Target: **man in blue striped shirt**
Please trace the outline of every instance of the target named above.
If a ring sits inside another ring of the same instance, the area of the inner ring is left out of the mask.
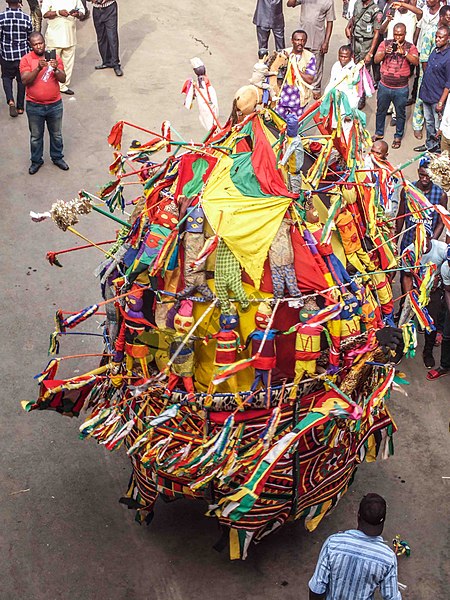
[[[350,530],[332,535],[325,542],[321,550],[315,572],[309,583],[309,600],[373,600],[375,590],[379,588],[383,600],[401,600],[401,595],[398,589],[397,572],[397,559],[395,554],[384,542],[381,536],[386,516],[386,502],[379,494],[370,493],[363,497],[358,511],[358,530]]]

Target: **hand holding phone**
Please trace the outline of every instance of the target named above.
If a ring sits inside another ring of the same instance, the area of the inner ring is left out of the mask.
[[[54,49],[50,50],[45,50],[45,59],[48,63],[51,60],[55,60],[56,58],[56,50]]]

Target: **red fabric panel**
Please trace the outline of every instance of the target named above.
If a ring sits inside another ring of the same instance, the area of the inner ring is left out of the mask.
[[[294,265],[299,287],[302,292],[320,291],[329,287],[318,265],[300,233],[297,229],[292,229],[291,238],[294,250],[295,261]]]
[[[174,196],[177,199],[185,184],[193,178],[192,164],[197,160],[201,158],[207,161],[209,165],[207,170],[202,178],[205,184],[217,162],[217,158],[209,155],[196,153],[191,154],[184,154],[181,158],[178,170],[178,177],[177,184]]]
[[[270,143],[264,133],[258,118],[252,119],[252,125],[254,137],[253,151],[251,156],[251,160],[254,171],[263,192],[265,194],[276,196],[282,196],[294,198],[299,196],[292,193],[287,189],[280,171],[276,169],[276,157]]]

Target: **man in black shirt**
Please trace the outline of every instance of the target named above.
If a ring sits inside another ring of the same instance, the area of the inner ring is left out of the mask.
[[[285,24],[283,12],[282,0],[257,0],[257,3],[252,23],[256,24],[258,44],[258,49],[268,49],[270,30],[274,33],[275,47],[277,51],[281,50],[285,48],[285,39],[284,34]]]

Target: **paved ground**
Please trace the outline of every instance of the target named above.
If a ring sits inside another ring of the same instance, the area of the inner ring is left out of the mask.
[[[77,309],[97,300],[96,282],[90,275],[100,257],[94,250],[62,257],[63,270],[47,265],[45,252],[75,245],[77,240],[48,223],[31,224],[27,212],[47,209],[56,198],[71,199],[82,186],[92,191],[108,180],[107,166],[111,155],[105,139],[110,127],[117,119],[126,119],[158,131],[162,120],[167,118],[187,139],[202,137],[195,112],[189,113],[182,107],[181,85],[190,72],[189,57],[202,56],[219,94],[223,117],[227,115],[233,91],[248,80],[255,57],[256,41],[251,19],[254,0],[201,3],[193,0],[182,2],[136,0],[121,3],[120,38],[125,77],[118,79],[111,71],[93,72],[98,56],[91,20],[79,26],[79,48],[73,80],[75,98],[65,98],[64,134],[66,158],[72,169],[63,174],[46,158],[46,165],[32,179],[28,174],[28,139],[26,117],[10,120],[5,106],[0,115],[3,142],[0,151],[2,198],[1,236],[4,241],[1,264],[2,298],[2,417],[0,423],[2,526],[0,532],[1,600],[93,599],[118,600],[187,600],[195,597],[304,599],[320,545],[329,533],[353,526],[360,496],[374,490],[388,498],[389,510],[385,536],[389,541],[397,532],[411,543],[412,557],[400,560],[400,580],[409,587],[404,596],[410,600],[443,600],[448,597],[448,499],[450,470],[448,436],[448,381],[427,384],[421,360],[405,362],[404,368],[411,383],[408,398],[395,393],[390,407],[399,428],[395,455],[387,462],[361,466],[353,486],[337,508],[312,535],[298,525],[290,525],[253,550],[245,563],[229,563],[227,556],[210,549],[219,535],[214,522],[203,517],[203,505],[189,502],[158,505],[156,517],[150,528],[136,526],[132,515],[116,502],[127,486],[129,471],[127,460],[119,453],[110,455],[91,442],[78,440],[76,422],[51,413],[24,414],[18,401],[35,397],[36,388],[32,378],[44,365],[55,308]],[[81,221],[79,230],[94,240],[111,239],[114,227],[107,221],[94,215]],[[343,40],[343,20],[338,20],[325,73]],[[396,165],[412,155],[413,139],[390,155]],[[87,343],[64,339],[65,354],[89,348]],[[287,32],[296,28],[296,11],[287,12]],[[367,113],[372,125],[374,102],[370,101]]]

